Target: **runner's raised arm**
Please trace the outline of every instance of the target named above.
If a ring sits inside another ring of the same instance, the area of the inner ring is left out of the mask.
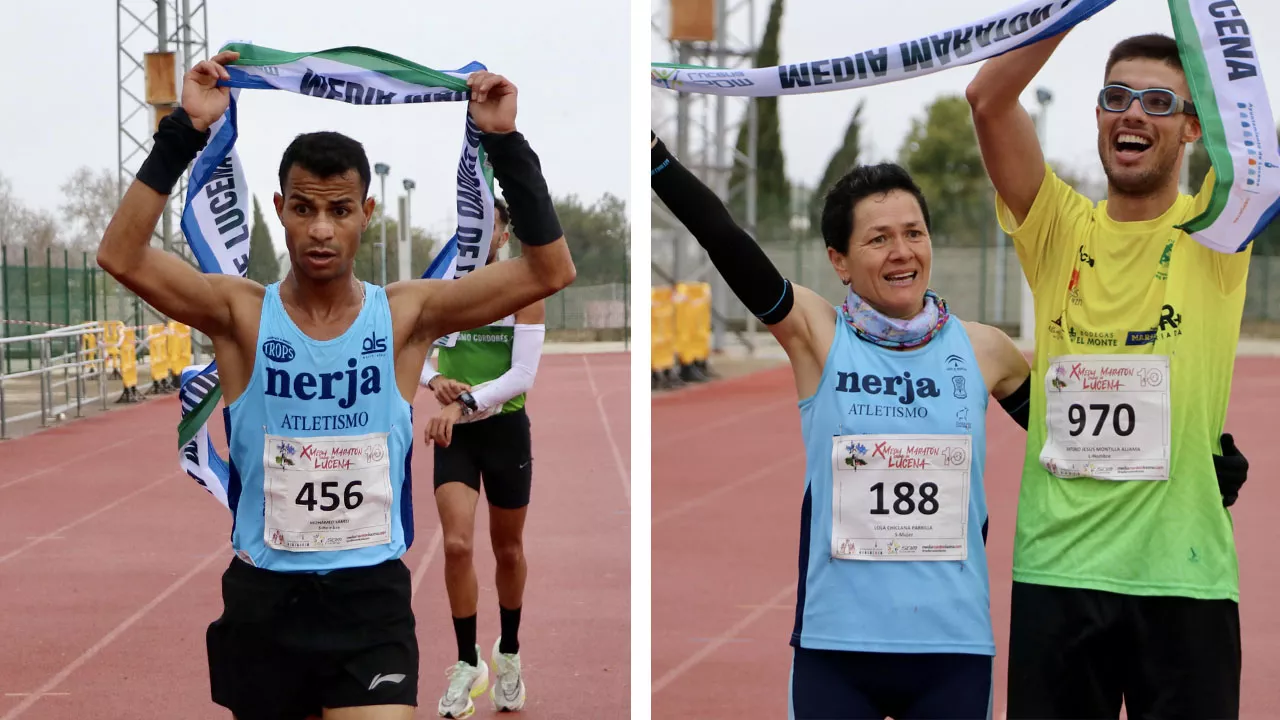
[[[965,92],[970,105],[984,163],[995,188],[1020,224],[1031,208],[1044,178],[1044,158],[1033,120],[1018,99],[1068,33],[1063,33],[986,61]]]
[[[180,258],[160,248],[151,247],[149,241],[174,185],[208,140],[208,129],[228,109],[230,95],[228,87],[217,87],[217,81],[230,79],[224,66],[240,57],[229,50],[197,64],[184,77],[181,108],[159,124],[153,151],[142,166],[105,231],[96,260],[103,269],[161,313],[214,337],[226,334],[232,323],[230,295],[237,286],[250,293],[256,284],[235,276],[202,273]]]
[[[517,87],[502,76],[480,71],[468,77],[473,93],[469,112],[483,134],[481,140],[510,209],[513,224],[522,245],[521,257],[484,266],[455,281],[414,280],[392,285],[387,290],[394,304],[403,296],[421,310],[415,329],[424,337],[434,338],[485,325],[511,314],[570,285],[577,274],[537,157],[525,138],[515,128]]]

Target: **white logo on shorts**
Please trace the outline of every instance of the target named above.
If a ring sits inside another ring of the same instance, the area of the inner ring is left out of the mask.
[[[375,676],[368,689],[372,691],[375,687],[384,682],[400,683],[405,678],[405,674],[396,674],[382,675],[380,674]]]

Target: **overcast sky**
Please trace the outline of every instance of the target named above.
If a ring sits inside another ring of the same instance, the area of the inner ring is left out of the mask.
[[[594,200],[606,192],[628,199],[629,78],[628,8],[626,2],[565,0],[470,0],[463,2],[416,2],[409,0],[209,0],[210,54],[228,40],[244,40],[294,53],[347,45],[370,46],[440,70],[458,68],[473,60],[509,77],[520,90],[517,124],[539,156],[552,193]],[[0,45],[18,69],[7,74],[0,123],[0,169],[24,204],[54,211],[63,199],[58,187],[80,165],[114,170],[117,164],[116,7],[114,0],[66,0],[59,2],[0,0]],[[239,153],[247,169],[250,188],[268,211],[280,155],[295,134],[323,129],[345,132],[363,143],[372,161],[389,163],[388,205],[394,212],[403,177],[416,180],[412,203],[412,223],[447,238],[454,226],[454,175],[463,137],[465,102],[360,108],[279,91],[241,92]],[[283,237],[277,221],[271,218],[272,240],[283,251]],[[575,77],[581,72],[604,81],[583,83]],[[149,3],[129,0],[135,8]]]
[[[961,94],[981,65],[973,64],[919,78],[865,89],[781,98],[779,102],[782,139],[789,178],[811,186],[817,182],[838,146],[858,100],[865,98],[863,161],[895,160],[913,118],[922,116],[926,106],[941,94]],[[1044,86],[1054,94],[1047,122],[1047,153],[1050,159],[1100,178],[1102,173],[1097,156],[1094,111],[1108,53],[1119,40],[1152,31],[1173,35],[1167,0],[1120,0],[1073,30],[1023,96],[1024,106],[1035,109],[1034,88]],[[906,0],[878,1],[785,0],[779,53],[783,64],[819,60],[906,40],[980,19],[1017,5],[1017,0]],[[1268,85],[1273,113],[1280,122],[1280,3],[1275,0],[1236,0],[1258,41],[1256,47]],[[654,123],[671,116],[668,101],[675,94],[665,90],[652,90]],[[658,33],[651,33],[655,61],[670,61],[669,47]],[[770,0],[755,0],[757,43],[769,10]],[[745,12],[731,30],[745,36]],[[741,113],[736,102],[729,121],[736,122]],[[655,16],[665,24],[664,1]]]

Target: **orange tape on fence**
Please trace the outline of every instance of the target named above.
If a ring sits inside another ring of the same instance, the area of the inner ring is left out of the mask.
[[[675,317],[676,309],[673,303],[672,289],[668,287],[652,287],[651,292],[651,367],[654,372],[661,372],[671,369],[675,363]]]
[[[150,357],[150,372],[152,380],[157,382],[168,378],[170,364],[168,348],[168,334],[165,324],[152,324],[147,326],[146,340]]]
[[[120,342],[118,352],[122,382],[125,389],[137,387],[137,364],[135,331],[131,328],[125,328],[122,325]]]

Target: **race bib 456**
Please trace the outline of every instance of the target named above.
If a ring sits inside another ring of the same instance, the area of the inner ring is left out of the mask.
[[[263,458],[265,507],[264,540],[270,548],[289,551],[325,551],[344,550],[389,543],[391,539],[392,491],[390,481],[390,464],[386,432],[356,436],[318,437],[298,439],[267,435]]]

